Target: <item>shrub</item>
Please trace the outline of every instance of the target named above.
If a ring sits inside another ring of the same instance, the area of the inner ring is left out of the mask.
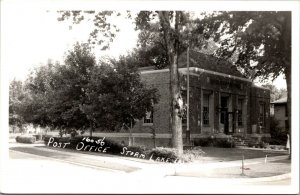
[[[282,140],[275,139],[271,139],[269,143],[271,145],[283,145]]]
[[[235,142],[234,144],[233,140],[231,140],[224,138],[226,139],[216,139],[214,143],[215,148],[216,147],[227,148],[234,148],[235,146]]]
[[[158,148],[154,148],[146,152],[146,155],[149,159],[152,155],[152,159],[163,158],[167,159],[168,157],[170,160],[171,161],[176,161],[174,160],[178,159],[178,155],[177,150],[173,148],[169,148],[157,147]]]
[[[22,136],[17,136],[16,138],[16,142],[21,143],[31,143],[31,144],[35,143],[36,139],[34,136],[30,135],[20,135]]]
[[[199,138],[201,139],[197,139],[194,141],[194,145],[197,146],[205,147],[212,146],[213,142],[214,141],[210,138]]]
[[[267,148],[269,144],[262,141],[258,143],[258,146],[261,148]]]
[[[271,137],[263,137],[262,136],[261,141],[265,143],[270,143],[271,139]]]
[[[279,121],[274,118],[275,117],[270,117],[270,131],[271,137],[270,144],[274,142],[276,142],[277,145],[285,145],[287,141],[287,138],[288,130],[283,129],[279,127]]]
[[[195,147],[190,150],[185,150],[182,156],[183,157],[179,157],[185,162],[191,162],[195,160],[201,159],[205,153],[200,147]]]
[[[255,147],[256,143],[255,143],[252,141],[248,143],[248,147]]]

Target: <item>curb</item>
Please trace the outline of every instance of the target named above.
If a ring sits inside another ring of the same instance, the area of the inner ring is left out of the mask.
[[[278,175],[274,176],[268,177],[250,178],[241,178],[241,180],[248,180],[260,182],[276,181],[283,180],[283,179],[287,179],[291,178],[291,173],[287,173],[285,174]]]

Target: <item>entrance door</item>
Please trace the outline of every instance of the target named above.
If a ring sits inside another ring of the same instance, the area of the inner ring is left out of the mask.
[[[224,133],[227,134],[229,133],[229,124],[228,109],[228,99],[230,98],[226,97],[221,97],[221,113],[220,117],[221,117],[220,121],[224,126]]]

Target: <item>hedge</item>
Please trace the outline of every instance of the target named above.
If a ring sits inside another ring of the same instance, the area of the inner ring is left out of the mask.
[[[21,143],[28,143],[32,144],[35,143],[36,139],[34,136],[30,135],[22,135],[18,136],[14,139],[16,139],[16,142]]]
[[[194,141],[194,145],[197,146],[208,147],[210,146],[224,148],[234,148],[235,146],[235,144],[233,140],[232,139],[222,138],[214,138],[208,137],[206,138],[201,138]]]

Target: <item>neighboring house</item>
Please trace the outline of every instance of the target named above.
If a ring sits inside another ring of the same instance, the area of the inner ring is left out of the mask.
[[[283,129],[288,129],[288,120],[287,103],[287,97],[284,97],[280,99],[273,102],[271,102],[271,112],[274,113],[274,118],[279,121],[279,127]]]
[[[270,90],[255,86],[252,81],[246,78],[231,64],[208,55],[194,52],[190,52],[189,84],[190,82],[189,97],[189,122],[190,136],[192,142],[205,137],[213,136],[217,138],[226,138],[235,135],[240,135],[246,137],[270,137],[270,124],[269,120],[270,114]],[[170,94],[169,90],[170,82],[170,76],[169,69],[154,70],[153,66],[141,69],[141,76],[142,80],[147,86],[157,88],[160,96],[160,101],[154,105],[153,110],[148,112],[143,120],[138,121],[130,133],[114,133],[104,134],[108,137],[115,137],[115,139],[124,141],[126,143],[130,142],[138,145],[153,146],[170,146],[172,134],[170,127]],[[179,58],[180,88],[186,103],[187,86],[186,82],[187,78],[186,57],[185,53]],[[183,119],[183,138],[185,141],[186,135],[186,116]]]

